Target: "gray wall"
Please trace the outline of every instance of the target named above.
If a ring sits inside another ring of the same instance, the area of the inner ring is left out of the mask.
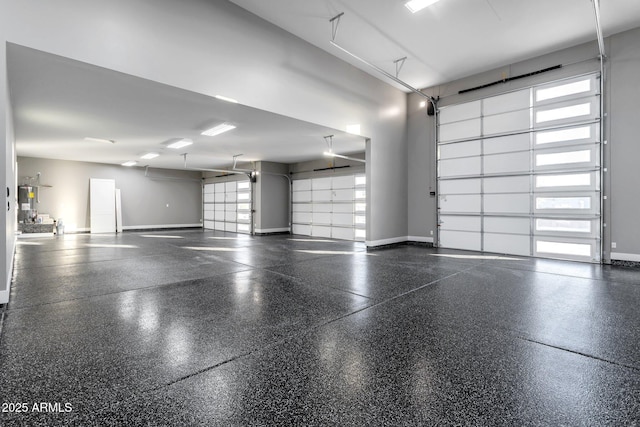
[[[255,203],[256,215],[254,219],[256,233],[269,233],[286,231],[290,231],[289,216],[289,196],[290,192],[289,181],[286,177],[272,174],[281,174],[288,175],[289,166],[285,164],[270,162],[257,162],[256,169],[260,172],[257,178],[256,205]]]
[[[640,261],[640,195],[638,189],[640,181],[640,168],[638,164],[640,157],[640,28],[610,37],[609,43],[609,126],[610,134],[608,147],[610,151],[609,177],[611,190],[610,199],[610,241],[616,243],[616,248],[611,250],[613,259]]]
[[[371,138],[369,162],[370,220],[368,226],[372,244],[384,243],[391,239],[403,239],[407,230],[407,190],[405,173],[388,175],[389,168],[404,172],[407,163],[406,126],[406,94],[227,1],[195,0],[176,1],[172,0],[139,1],[115,0],[105,3],[58,0],[55,4],[33,0],[14,2],[3,0],[3,11],[12,18],[8,23],[6,39],[11,42],[211,96],[222,94],[237,99],[243,104],[336,129],[345,130],[348,124],[360,123],[363,135]],[[394,115],[383,114],[391,109],[398,112]],[[104,37],[105,31],[118,37]],[[212,43],[217,55],[210,55]]]
[[[146,177],[144,168],[129,168],[116,165],[18,157],[18,183],[24,183],[24,177],[34,177],[39,171],[41,175],[40,182],[53,187],[40,189],[40,202],[37,207],[39,213],[48,213],[54,218],[62,218],[68,231],[89,231],[90,225],[89,196],[89,182],[90,178],[114,179],[117,187],[121,192],[123,225],[125,229],[159,228],[201,225],[202,209],[201,172],[149,169]]]
[[[640,228],[637,223],[640,213],[640,199],[637,195],[637,184],[640,180],[640,168],[635,164],[640,155],[639,131],[640,115],[640,86],[638,78],[640,74],[640,28],[606,38],[607,60],[606,66],[605,111],[609,113],[604,122],[605,139],[610,142],[605,148],[604,166],[610,171],[605,174],[604,189],[608,198],[604,206],[605,233],[603,240],[604,258],[640,261]],[[598,49],[595,42],[563,50],[424,90],[431,95],[441,97],[440,106],[458,103],[565,77],[599,70]],[[430,230],[436,230],[436,199],[428,195],[427,189],[434,179],[435,163],[433,152],[433,120],[418,108],[421,97],[412,93],[408,100],[408,177],[409,197],[408,227],[410,235],[425,239],[430,237]],[[558,64],[564,64],[562,69],[460,95],[457,91],[500,80],[504,75],[514,76],[531,72]],[[610,249],[610,242],[616,242],[617,249]]]

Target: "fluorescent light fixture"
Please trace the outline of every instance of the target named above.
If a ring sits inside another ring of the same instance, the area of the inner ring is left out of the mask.
[[[166,146],[169,148],[173,149],[177,149],[185,147],[193,144],[193,141],[190,139],[184,139],[177,141]]]
[[[121,164],[123,166],[129,167],[133,166],[137,164],[137,161],[128,161]]]
[[[141,159],[143,159],[147,160],[155,158],[159,156],[159,153],[151,152],[149,153],[147,153],[141,156]]]
[[[440,0],[411,0],[407,2],[406,1],[405,6],[413,13],[415,13],[435,3]]]
[[[366,163],[366,160],[360,159],[338,154],[331,152],[326,151],[322,153],[324,154],[322,155],[329,157],[340,158],[353,161],[364,163]]]
[[[84,140],[93,142],[97,142],[114,144],[115,142],[114,140],[99,138],[89,137],[85,137]]]
[[[350,134],[360,135],[361,129],[361,128],[360,124],[353,124],[351,125],[347,125],[346,128],[346,132]]]
[[[215,136],[220,134],[231,130],[236,128],[237,127],[228,123],[223,123],[219,125],[218,125],[203,132],[202,131],[202,135],[211,136]]]
[[[221,100],[232,103],[238,103],[238,101],[232,98],[227,97],[220,95],[216,95],[215,98]]]

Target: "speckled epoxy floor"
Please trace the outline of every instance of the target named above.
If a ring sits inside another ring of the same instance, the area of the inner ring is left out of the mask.
[[[253,425],[639,425],[640,417],[640,271],[635,269],[404,246],[367,252],[362,244],[287,236],[254,237],[206,231],[192,230],[104,235],[70,235],[19,240],[10,303],[4,309],[0,342],[0,425],[202,425],[206,426]]]

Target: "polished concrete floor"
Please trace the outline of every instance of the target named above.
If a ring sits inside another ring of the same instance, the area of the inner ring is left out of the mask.
[[[640,424],[640,270],[625,268],[404,246],[366,252],[363,244],[278,236],[255,237],[196,230],[106,235],[69,235],[18,240],[10,303],[4,308],[0,341],[0,391],[3,408],[0,425],[155,425],[178,426],[315,425],[478,425],[620,426]]]

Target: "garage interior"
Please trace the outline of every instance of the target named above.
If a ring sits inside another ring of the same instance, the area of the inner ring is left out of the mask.
[[[633,425],[640,421],[640,351],[638,347],[640,288],[640,199],[635,196],[637,179],[640,54],[640,6],[623,0],[526,3],[503,0],[377,1],[260,2],[256,0],[129,2],[118,0],[107,5],[29,0],[2,4],[0,88],[7,194],[0,342],[2,425]]]

